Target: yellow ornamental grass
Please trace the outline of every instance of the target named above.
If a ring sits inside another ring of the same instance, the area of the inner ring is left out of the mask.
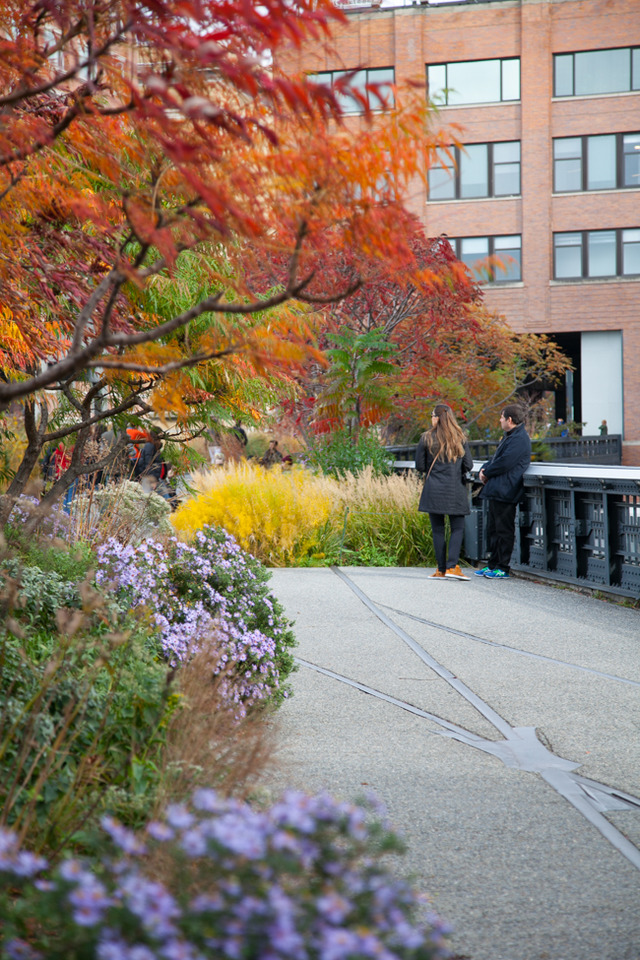
[[[317,477],[300,468],[283,471],[280,467],[264,468],[243,463],[198,473],[192,480],[196,494],[181,506],[171,520],[179,532],[191,536],[206,525],[222,527],[234,536],[243,548],[268,565],[281,566],[294,563],[313,548],[320,530],[330,518],[334,503],[337,499],[336,482],[328,478]]]

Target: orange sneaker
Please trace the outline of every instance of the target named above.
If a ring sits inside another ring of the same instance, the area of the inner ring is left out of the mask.
[[[433,573],[427,578],[430,579],[445,578],[446,574],[440,571],[441,570],[436,569],[434,573]]]
[[[463,573],[459,565],[456,565],[455,567],[448,569],[445,574],[445,577],[451,579],[455,579],[464,581],[468,581],[470,578]]]

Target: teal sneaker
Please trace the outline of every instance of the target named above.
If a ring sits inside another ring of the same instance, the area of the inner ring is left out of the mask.
[[[485,576],[489,571],[490,573],[490,569],[487,565],[481,569],[474,571],[474,575],[482,577]]]
[[[485,578],[494,579],[509,579],[509,574],[502,570],[498,568],[493,570],[489,569],[483,574]]]

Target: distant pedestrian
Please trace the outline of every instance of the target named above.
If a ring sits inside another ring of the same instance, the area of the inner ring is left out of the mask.
[[[465,476],[474,463],[464,434],[457,422],[452,410],[447,404],[441,403],[435,406],[431,418],[431,427],[421,436],[416,452],[416,470],[426,475],[418,508],[420,512],[429,512],[437,567],[429,579],[446,579],[469,580],[459,567],[459,561],[464,529],[464,517],[470,513],[470,507]],[[447,546],[445,532],[445,516],[449,516],[450,538]]]
[[[608,435],[608,427],[606,419],[603,419],[599,428],[599,432],[601,436],[605,436]]]
[[[246,448],[248,441],[248,437],[240,421],[241,420],[236,420],[230,432],[238,441],[242,446]]]
[[[281,464],[283,460],[283,455],[278,448],[278,441],[274,439],[270,441],[268,449],[259,461],[262,466],[269,468],[276,464]]]
[[[482,466],[479,476],[483,486],[479,497],[488,500],[488,516],[487,533],[489,549],[488,565],[474,572],[478,575],[491,579],[505,579],[509,577],[511,556],[515,540],[515,520],[517,504],[522,498],[524,490],[523,476],[531,462],[531,442],[525,428],[523,411],[516,403],[505,407],[500,417],[500,423],[504,434],[492,458]]]

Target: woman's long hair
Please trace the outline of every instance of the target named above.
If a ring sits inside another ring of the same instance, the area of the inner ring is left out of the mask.
[[[425,432],[422,438],[433,456],[438,455],[442,461],[454,461],[464,455],[465,436],[456,419],[451,408],[447,404],[439,403],[434,408],[434,414],[438,419],[438,423]]]

